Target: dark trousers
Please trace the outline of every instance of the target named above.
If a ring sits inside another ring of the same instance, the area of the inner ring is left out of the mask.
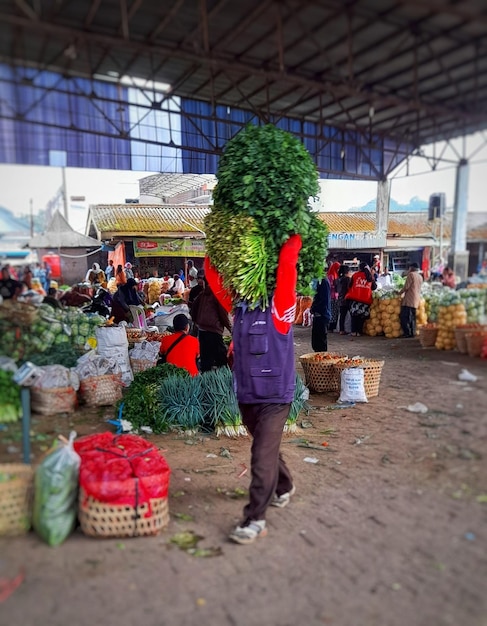
[[[198,336],[200,344],[200,363],[201,371],[203,372],[211,370],[213,366],[221,367],[227,365],[227,350],[223,341],[222,335],[214,332],[199,330],[198,332]]]
[[[400,312],[400,322],[402,330],[404,335],[410,337],[414,337],[416,334],[416,308],[406,306],[402,306]]]
[[[349,305],[347,301],[346,303],[341,305],[339,308],[339,328],[340,332],[345,332],[345,323],[348,311],[349,311]]]
[[[249,493],[249,502],[244,508],[244,520],[243,525],[251,521],[264,520],[267,509],[275,493],[281,495],[291,490],[293,485],[291,474],[279,451],[284,426],[290,412],[290,404],[267,404],[239,404],[243,423],[249,431],[253,438],[251,453],[251,481]]]
[[[315,315],[313,317],[311,339],[312,349],[316,352],[328,351],[327,342],[327,336],[328,324],[323,317],[319,317]]]
[[[332,316],[328,326],[328,330],[332,331],[335,330],[337,325],[339,313],[339,307],[338,300],[336,299],[332,299],[330,305],[331,303],[331,312]]]
[[[365,321],[366,321],[366,317],[365,317],[361,315],[357,316],[351,316],[351,332],[354,333],[362,334]]]

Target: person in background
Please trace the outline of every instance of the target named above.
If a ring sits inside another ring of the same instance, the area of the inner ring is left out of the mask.
[[[125,273],[121,264],[119,264],[116,269],[115,278],[117,287],[121,285],[126,284],[127,280]]]
[[[32,285],[33,273],[30,267],[31,266],[25,266],[23,274],[22,281],[25,285],[27,288],[27,290],[32,290]]]
[[[114,323],[118,324],[122,321],[131,321],[130,305],[140,305],[141,301],[137,292],[137,281],[133,278],[129,278],[126,283],[119,286],[113,297],[111,314],[114,319]]]
[[[316,352],[324,352],[328,351],[327,338],[328,327],[331,319],[331,289],[328,277],[323,277],[318,284],[311,308],[311,312],[313,316],[311,341],[312,349]]]
[[[270,305],[264,311],[258,306],[251,309],[243,304],[235,309],[233,340],[233,371],[237,397],[243,422],[253,438],[251,453],[251,479],[248,502],[243,511],[243,520],[229,535],[230,540],[239,544],[249,544],[266,535],[266,512],[269,506],[282,508],[288,505],[295,490],[293,478],[279,451],[284,425],[288,417],[295,390],[296,378],[293,333],[292,329],[296,307],[297,259],[302,244],[300,235],[293,235],[281,246],[276,275],[276,286]],[[226,312],[231,310],[232,300],[224,288],[220,275],[205,258],[205,274]]]
[[[48,291],[48,294],[44,297],[42,302],[43,304],[47,304],[52,307],[55,308],[62,308],[61,304],[57,297],[57,291],[54,287],[50,287]]]
[[[174,274],[173,280],[174,280],[173,286],[166,292],[170,295],[178,296],[176,295],[182,295],[184,292],[185,287],[183,282],[178,274]]]
[[[105,273],[101,269],[99,264],[95,262],[90,270],[88,270],[85,281],[91,283],[91,285],[106,285],[106,280]]]
[[[359,270],[352,275],[350,286],[345,298],[349,301],[351,320],[351,335],[357,337],[363,333],[363,328],[365,321],[370,315],[370,306],[372,303],[372,288],[373,278],[368,265],[364,262],[359,262]]]
[[[392,286],[392,281],[390,273],[387,267],[385,267],[384,270],[379,276],[377,280],[378,285],[382,288]]]
[[[339,311],[339,329],[340,335],[346,335],[345,327],[346,319],[349,309],[349,300],[346,299],[346,295],[350,287],[351,279],[351,268],[344,264],[340,267],[337,284]]]
[[[189,335],[190,324],[187,316],[181,313],[175,316],[172,324],[174,332],[173,334],[163,337],[161,344],[160,353],[162,355],[167,353],[166,362],[185,369],[193,376],[199,375],[199,371],[197,365],[197,360],[200,355],[200,347],[198,339],[196,337]],[[174,349],[170,347],[174,345]]]
[[[455,289],[456,285],[456,279],[455,275],[453,271],[450,267],[446,266],[443,270],[442,275],[442,284],[447,287],[454,289]]]
[[[184,270],[182,269],[180,269],[178,275],[181,280],[182,280],[183,284],[185,284],[185,277]]]
[[[11,277],[10,272],[8,266],[3,266],[1,270],[0,287],[0,295],[4,300],[11,299],[16,300],[22,292],[22,283],[19,281]]]
[[[196,269],[192,260],[188,260],[187,265],[188,287],[191,288],[195,287],[198,283],[197,282],[198,270]]]
[[[232,329],[229,317],[227,312],[215,296],[211,288],[205,279],[202,279],[204,286],[202,291],[193,302],[191,310],[191,316],[198,329],[198,336],[200,344],[201,360],[201,372],[210,371],[214,366],[219,367],[227,365],[227,351],[223,339],[223,332],[226,327],[231,333]]]
[[[124,266],[125,278],[126,276],[127,282],[129,278],[134,278],[134,274],[132,269],[132,265],[130,262],[126,262]]]
[[[192,311],[193,305],[198,296],[202,293],[205,287],[205,276],[204,269],[199,269],[197,272],[197,282],[196,286],[192,287],[189,293],[188,298],[188,305],[190,316]],[[198,332],[197,326],[193,322],[190,334],[197,336]]]
[[[371,271],[373,277],[376,282],[381,272],[381,268],[380,257],[377,253],[375,256],[374,254],[373,261]]]
[[[163,276],[163,281],[167,283],[168,283],[168,290],[172,288],[174,285],[174,278],[170,276],[168,271],[166,269]]]
[[[107,283],[113,276],[114,278],[115,269],[112,258],[110,259],[107,266],[105,270],[105,275]]]
[[[403,333],[402,337],[411,338],[416,336],[416,310],[419,306],[421,297],[421,288],[423,283],[423,279],[419,272],[419,265],[416,263],[411,263],[404,286],[400,292],[403,296],[400,313],[400,322]]]
[[[331,317],[329,323],[328,330],[332,332],[335,330],[337,325],[339,312],[338,301],[337,283],[338,277],[338,272],[340,268],[340,263],[337,261],[333,261],[327,272],[327,276],[330,288],[330,295]]]

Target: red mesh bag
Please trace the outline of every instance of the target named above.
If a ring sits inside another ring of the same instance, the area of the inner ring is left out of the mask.
[[[82,438],[74,445],[81,458],[80,475],[80,484],[87,497],[91,496],[101,502],[114,505],[125,505],[136,507],[149,501],[154,498],[166,498],[168,491],[170,469],[164,458],[152,444],[141,437],[134,435],[114,435],[109,432]]]

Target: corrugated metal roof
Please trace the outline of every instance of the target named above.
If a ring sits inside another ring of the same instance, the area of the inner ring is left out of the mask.
[[[144,178],[139,181],[139,188],[141,194],[153,195],[162,198],[170,198],[185,192],[201,188],[206,185],[208,189],[213,189],[216,184],[216,176],[212,175],[182,174],[156,174]]]
[[[90,218],[96,230],[100,234],[102,239],[109,236],[124,236],[131,235],[138,236],[171,235],[178,234],[197,237],[202,237],[204,216],[209,212],[208,207],[199,205],[184,206],[180,205],[176,206],[140,205],[129,204],[127,205],[95,205],[90,207]]]

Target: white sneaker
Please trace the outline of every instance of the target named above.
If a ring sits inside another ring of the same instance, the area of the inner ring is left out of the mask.
[[[283,508],[289,504],[291,496],[295,495],[296,489],[294,485],[289,492],[284,493],[279,496],[275,494],[271,502],[271,506],[277,507],[279,508]]]
[[[247,525],[242,527],[238,526],[230,533],[229,538],[232,541],[239,544],[244,545],[252,543],[259,537],[263,537],[267,535],[266,520],[259,520],[257,521],[252,521]]]

